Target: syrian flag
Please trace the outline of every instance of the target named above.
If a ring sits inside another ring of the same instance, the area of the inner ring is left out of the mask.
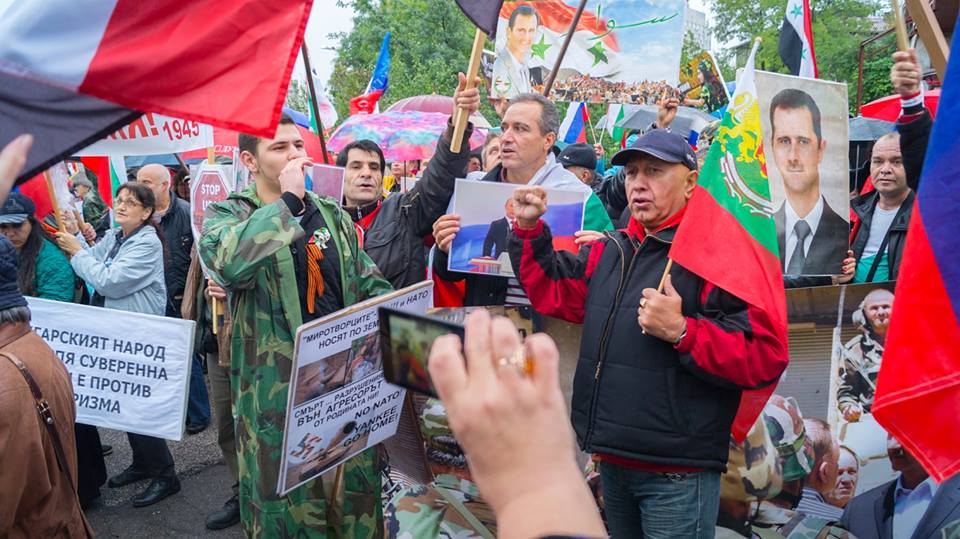
[[[558,140],[562,141],[568,144],[581,143],[586,143],[586,130],[590,120],[585,102],[574,102],[569,104],[565,117],[560,126],[558,136]]]
[[[35,141],[19,181],[27,179],[150,111],[268,137],[273,136],[313,0],[279,0],[268,4],[258,0],[228,0],[143,2],[139,0],[103,0],[96,2],[78,2],[74,0],[47,0],[40,2],[15,2],[0,17],[0,140],[0,148],[21,133],[33,133]],[[197,21],[196,26],[184,25],[184,21]]]
[[[610,77],[619,74],[624,68],[621,58],[621,48],[613,32],[616,23],[601,18],[599,13],[584,10],[573,35],[568,49],[563,57],[562,68],[573,70],[580,74],[595,77]],[[500,11],[500,30],[497,34],[496,50],[501,52],[506,46],[506,32],[511,14],[519,7],[526,6],[534,8],[539,20],[539,32],[530,54],[529,65],[533,68],[541,67],[552,70],[577,9],[561,0],[542,0],[537,2],[525,1],[505,3]]]
[[[782,24],[779,45],[779,53],[782,60],[789,69],[792,75],[810,78],[818,78],[818,71],[816,63],[812,25],[812,18],[809,0],[788,0],[785,17]]]
[[[391,58],[389,48],[391,34],[388,30],[383,38],[375,67],[370,80],[363,94],[354,98],[350,102],[350,114],[373,114],[379,112],[379,100],[386,91],[388,87],[390,62]]]

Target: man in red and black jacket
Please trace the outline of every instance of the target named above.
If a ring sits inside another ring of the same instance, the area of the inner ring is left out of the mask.
[[[580,447],[599,456],[607,520],[613,537],[713,537],[719,502],[719,476],[725,469],[731,427],[744,389],[764,386],[777,380],[787,365],[787,352],[775,334],[774,323],[763,313],[674,263],[661,293],[656,289],[666,267],[671,242],[697,181],[697,163],[693,152],[682,136],[663,130],[651,130],[613,158],[613,164],[626,166],[625,188],[631,216],[627,229],[610,233],[581,249],[579,255],[553,250],[549,229],[540,218],[547,210],[546,192],[535,187],[517,189],[515,196],[516,225],[508,237],[508,247],[514,268],[536,311],[583,325],[580,356],[574,380],[572,419]]]

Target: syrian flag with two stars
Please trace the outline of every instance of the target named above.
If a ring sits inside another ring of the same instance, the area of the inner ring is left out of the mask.
[[[784,21],[782,22],[779,44],[779,53],[782,60],[789,69],[792,75],[810,78],[818,78],[818,71],[816,61],[812,28],[812,15],[809,0],[788,0]]]

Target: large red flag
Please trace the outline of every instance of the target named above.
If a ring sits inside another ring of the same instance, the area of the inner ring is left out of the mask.
[[[956,218],[957,201],[960,197],[956,159],[960,149],[960,141],[956,136],[956,126],[960,119],[960,63],[955,55],[949,64],[945,79],[944,95],[927,150],[922,176],[904,250],[890,323],[876,388],[872,411],[878,422],[899,440],[937,481],[941,482],[960,471],[960,237],[957,233]],[[960,34],[954,34],[953,50],[960,50]]]
[[[225,0],[144,2],[139,0],[104,0],[95,3],[70,0],[13,3],[0,19],[0,141],[0,148],[20,133],[34,133],[35,141],[20,181],[30,177],[138,117],[142,112],[156,112],[268,137],[274,133],[313,0]]]

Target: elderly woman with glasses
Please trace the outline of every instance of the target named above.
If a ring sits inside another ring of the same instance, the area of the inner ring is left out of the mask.
[[[154,219],[156,204],[153,192],[146,186],[130,181],[119,188],[114,200],[115,221],[121,226],[119,231],[107,233],[102,240],[91,247],[84,246],[78,238],[68,233],[57,233],[56,238],[57,244],[70,258],[70,263],[76,274],[95,290],[91,303],[95,306],[161,316],[165,315],[167,302],[164,275],[164,247]],[[109,479],[108,486],[114,488],[147,479],[153,479],[146,490],[133,499],[133,507],[144,507],[155,503],[180,490],[180,484],[175,474],[173,459],[164,439],[128,433],[128,437],[133,453],[133,463],[124,471]]]

